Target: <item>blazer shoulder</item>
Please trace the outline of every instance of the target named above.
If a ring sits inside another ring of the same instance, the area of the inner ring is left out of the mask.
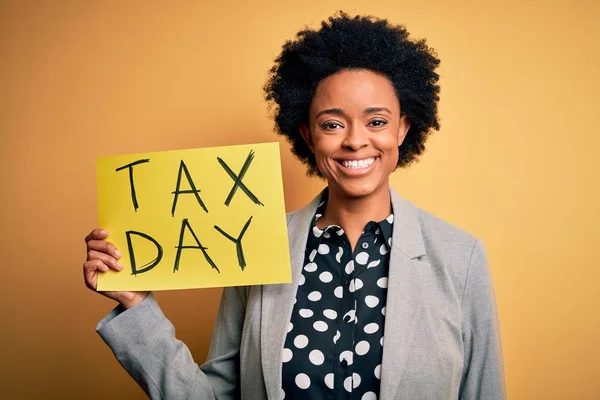
[[[484,252],[482,241],[470,232],[451,223],[422,209],[417,209],[425,251],[424,259],[431,267],[427,270],[431,275],[432,282],[437,282],[436,287],[454,288],[447,293],[452,293],[453,298],[457,300],[462,299],[466,284],[473,262],[479,263],[477,255],[482,251]]]
[[[289,212],[286,213],[286,222],[289,224],[291,220],[295,218],[298,213],[299,213],[300,209],[299,209],[297,210],[296,210]]]
[[[476,241],[481,240],[472,233],[445,220],[419,207],[415,206],[421,225],[422,230],[424,235],[428,235],[432,237],[438,237],[439,239],[448,240],[454,242],[463,242],[472,244]]]
[[[290,212],[286,214],[286,220],[287,228],[289,229],[293,229],[298,223],[302,218],[302,214],[303,209],[299,209]]]
[[[323,195],[324,191],[321,191],[315,198],[303,207],[299,209],[286,213],[286,221],[289,228],[296,225],[301,225],[310,219],[314,214]]]
[[[418,216],[427,256],[432,259],[461,268],[467,268],[472,254],[477,244],[483,241],[470,232],[451,223],[427,211],[415,206]]]

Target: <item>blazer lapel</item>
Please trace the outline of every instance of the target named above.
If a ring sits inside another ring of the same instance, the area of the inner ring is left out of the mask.
[[[261,340],[261,359],[264,378],[268,399],[281,399],[282,373],[282,352],[287,332],[287,328],[292,314],[295,298],[304,261],[306,245],[311,219],[315,213],[323,191],[312,202],[302,209],[288,216],[288,237],[290,252],[290,259],[292,271],[292,284],[266,285],[262,287]]]
[[[424,270],[429,264],[417,258],[425,254],[425,249],[417,209],[409,202],[401,198],[391,189],[392,204],[394,216],[394,222],[386,308],[386,320],[384,330],[384,342],[381,378],[380,399],[394,399],[398,391],[402,376],[407,367],[406,363],[414,334],[423,304]]]

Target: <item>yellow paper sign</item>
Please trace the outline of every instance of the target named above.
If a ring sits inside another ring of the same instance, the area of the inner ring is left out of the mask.
[[[155,290],[247,285],[291,282],[291,275],[278,142],[104,157],[97,160],[99,226],[111,232],[110,241],[115,244],[122,254],[121,263],[125,269],[99,274],[98,290]]]

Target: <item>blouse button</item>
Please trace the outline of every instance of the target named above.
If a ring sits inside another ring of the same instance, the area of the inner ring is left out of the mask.
[[[344,321],[347,323],[349,323],[351,320],[352,319],[350,315],[346,315],[344,318]]]
[[[348,361],[347,363],[346,359],[343,359],[340,363],[343,368],[346,368],[348,365]]]
[[[362,248],[365,249],[367,249],[368,248],[368,244],[365,242],[362,243]]]

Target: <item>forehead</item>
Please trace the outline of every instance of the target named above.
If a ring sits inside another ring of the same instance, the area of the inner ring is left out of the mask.
[[[367,70],[343,70],[327,77],[320,82],[315,91],[311,104],[311,113],[324,109],[333,108],[338,108],[342,109],[346,112],[361,111],[366,108],[378,106],[384,106],[395,112],[399,110],[399,101],[391,81],[383,75]]]

